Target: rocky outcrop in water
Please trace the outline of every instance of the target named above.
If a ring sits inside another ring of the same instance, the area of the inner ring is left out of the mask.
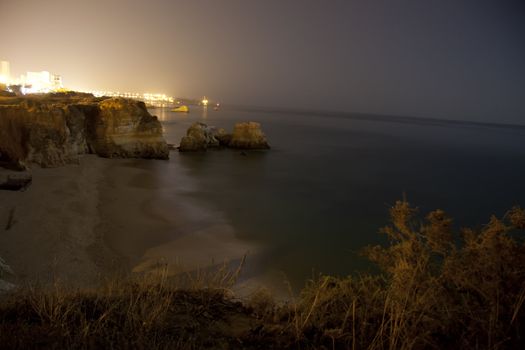
[[[232,148],[245,149],[268,149],[270,148],[265,135],[262,131],[259,123],[253,122],[246,122],[242,123],[237,123],[234,127],[233,133],[229,142],[228,146]]]
[[[267,142],[266,137],[262,131],[259,123],[254,122],[236,123],[233,133],[227,133],[225,129],[213,127],[200,122],[196,122],[190,126],[186,134],[180,142],[179,151],[183,152],[194,151],[204,151],[210,148],[222,146],[227,147],[246,150],[251,149],[268,149],[270,148]]]
[[[215,138],[219,141],[219,145],[227,147],[231,141],[232,135],[231,133],[227,133],[225,129],[221,128],[213,128]]]
[[[231,139],[231,134],[228,134],[225,129],[207,125],[200,122],[196,122],[190,126],[186,134],[180,142],[179,151],[185,152],[190,151],[204,151],[209,148],[224,146],[228,146]]]
[[[37,96],[0,98],[0,165],[17,169],[23,169],[32,164],[44,167],[54,167],[77,162],[79,154],[94,153],[104,157],[123,157],[167,159],[169,155],[168,147],[162,135],[162,126],[156,117],[150,115],[142,102],[119,98],[96,98],[89,94],[68,94],[52,94]]]
[[[207,148],[219,146],[219,142],[215,136],[214,129],[210,127],[203,123],[197,122],[190,126],[185,136],[181,139],[179,150],[183,152],[188,151],[205,151]]]

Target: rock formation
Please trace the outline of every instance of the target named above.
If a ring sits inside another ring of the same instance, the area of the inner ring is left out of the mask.
[[[204,151],[209,148],[221,146],[242,149],[266,149],[270,148],[267,142],[266,137],[262,131],[259,123],[253,122],[239,123],[235,125],[233,134],[229,134],[222,128],[213,127],[200,122],[196,122],[190,126],[186,134],[180,142],[179,151],[183,152],[192,151]]]
[[[214,134],[214,129],[209,127],[205,123],[196,122],[190,126],[190,127],[187,131],[186,136],[183,137],[180,143],[179,150],[183,152],[188,151],[204,151],[210,147],[215,147],[219,146],[219,142],[216,138]]]
[[[79,154],[94,153],[104,157],[126,157],[168,159],[169,154],[168,147],[162,136],[162,127],[158,119],[148,113],[144,103],[128,99],[96,98],[88,94],[50,94],[42,96],[10,97],[0,98],[0,165],[22,170],[33,163],[43,167],[54,167],[77,162]]]
[[[234,127],[233,133],[230,141],[228,146],[232,148],[245,149],[270,149],[265,134],[262,132],[260,124],[255,122],[245,122],[243,123],[237,123]]]
[[[31,185],[32,181],[32,174],[22,173],[22,175],[16,174],[17,175],[7,174],[5,175],[0,172],[0,190],[17,191],[24,191]]]
[[[104,100],[98,104],[99,112],[94,115],[88,135],[88,143],[93,152],[104,157],[137,158],[153,158],[168,159],[168,147],[162,136],[162,126],[156,117],[152,117],[147,110],[144,103],[132,101],[125,99],[119,98]]]
[[[231,140],[232,134],[226,132],[226,130],[222,128],[216,128],[212,127],[213,132],[215,137],[219,142],[220,147],[221,146],[228,146]]]

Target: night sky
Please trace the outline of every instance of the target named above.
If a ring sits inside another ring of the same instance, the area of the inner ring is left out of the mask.
[[[86,1],[64,0],[0,0],[0,58],[10,61],[13,76],[29,71],[48,70],[62,75],[66,87],[80,89],[102,89],[137,92],[159,92],[181,97],[207,96],[228,103],[249,105],[360,112],[525,124],[525,1],[397,0],[294,0],[257,1],[243,0],[98,0]]]

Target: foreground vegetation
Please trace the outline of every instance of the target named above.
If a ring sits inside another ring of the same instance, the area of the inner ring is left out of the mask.
[[[0,348],[146,348],[150,349],[240,348],[266,349],[279,348],[419,349],[424,348],[449,349],[504,349],[525,348],[525,246],[521,235],[525,229],[525,209],[513,208],[501,219],[492,216],[488,224],[479,229],[464,229],[459,232],[453,232],[451,219],[439,210],[430,213],[422,220],[418,219],[416,210],[405,201],[399,201],[390,209],[391,225],[381,230],[390,239],[389,247],[369,247],[364,253],[381,268],[382,274],[340,278],[324,275],[308,284],[297,299],[283,305],[275,303],[268,293],[260,291],[247,300],[238,301],[230,291],[239,271],[221,270],[210,275],[188,276],[173,281],[163,274],[136,282],[111,282],[107,286],[92,291],[40,290],[28,288],[4,296],[0,302]]]

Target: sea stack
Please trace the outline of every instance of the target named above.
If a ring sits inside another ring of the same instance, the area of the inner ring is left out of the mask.
[[[220,143],[218,139],[214,135],[215,128],[209,127],[205,124],[200,122],[196,122],[190,126],[185,135],[181,140],[179,148],[179,151],[183,152],[200,151],[204,151],[210,147],[218,147]]]
[[[180,143],[179,151],[183,152],[200,151],[205,151],[209,148],[218,147],[220,146],[246,150],[255,149],[270,149],[265,134],[262,132],[260,124],[255,122],[247,122],[237,123],[234,127],[233,133],[227,133],[225,129],[207,125],[200,122],[196,122],[190,126]]]
[[[244,122],[242,123],[237,123],[234,127],[233,133],[230,141],[228,146],[232,148],[243,149],[269,149],[270,147],[267,141],[265,134],[262,132],[260,123],[254,122]]]

